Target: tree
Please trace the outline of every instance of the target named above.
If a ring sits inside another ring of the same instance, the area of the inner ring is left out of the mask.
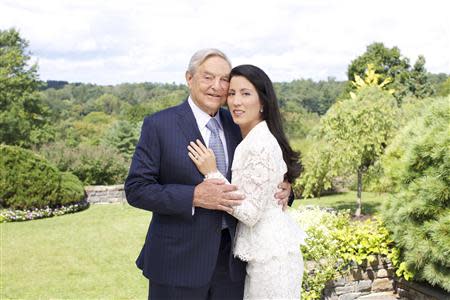
[[[411,120],[396,136],[391,144],[387,149],[382,163],[385,174],[394,185],[397,191],[386,205],[382,214],[388,229],[392,232],[394,240],[401,251],[401,258],[406,265],[406,270],[413,271],[415,279],[428,281],[431,285],[438,285],[450,292],[450,182],[450,140],[448,122],[450,118],[449,102],[450,96],[444,97],[427,99],[427,104],[424,115]]]
[[[361,209],[362,177],[369,167],[374,164],[383,152],[391,137],[396,124],[397,106],[395,99],[389,91],[382,90],[389,82],[390,78],[385,78],[382,83],[378,82],[381,76],[373,71],[373,66],[369,65],[363,81],[357,74],[353,83],[357,91],[348,99],[336,102],[329,110],[321,121],[321,130],[322,140],[326,144],[325,151],[317,151],[317,155],[325,155],[324,160],[328,164],[312,164],[332,171],[307,170],[304,176],[305,194],[312,193],[306,188],[317,189],[318,183],[329,187],[332,176],[356,173],[358,179],[356,216],[361,215]],[[313,174],[318,174],[319,178],[315,178]]]
[[[103,138],[102,143],[110,147],[114,148],[127,159],[131,159],[138,141],[140,132],[140,127],[142,126],[137,126],[125,120],[119,120],[110,127]]]
[[[115,120],[115,118],[102,112],[92,112],[87,115],[80,121],[75,121],[73,124],[74,133],[71,133],[75,139],[81,143],[92,145],[99,145],[105,133],[109,127]]]
[[[434,94],[429,77],[424,66],[425,64],[425,58],[420,55],[412,69],[408,58],[402,56],[399,47],[386,48],[383,43],[374,43],[366,47],[366,52],[351,62],[348,68],[347,74],[350,81],[354,79],[356,74],[362,78],[367,68],[368,64],[372,64],[376,73],[380,75],[381,82],[387,78],[392,78],[392,82],[387,86],[395,91],[394,96],[400,104],[404,96],[413,96],[419,98],[427,97]],[[346,93],[356,90],[349,82],[346,89]]]
[[[435,91],[430,80],[425,67],[425,57],[420,54],[411,71],[411,75],[408,84],[411,94],[419,98],[425,98],[434,95]]]
[[[97,111],[101,111],[106,113],[107,114],[111,115],[112,114],[118,114],[120,113],[121,105],[120,100],[116,96],[106,93],[108,94],[104,94],[97,99],[95,101],[95,107]]]
[[[28,46],[28,42],[21,38],[18,31],[14,29],[0,30],[0,137],[0,143],[29,147],[34,144],[38,144],[52,138],[52,133],[47,119],[48,113],[48,109],[41,100],[38,94],[40,83],[38,76],[36,64],[29,66],[30,54],[26,49]]]
[[[438,92],[440,96],[445,96],[450,95],[450,77],[448,77],[447,80],[440,84],[439,88],[439,92]]]

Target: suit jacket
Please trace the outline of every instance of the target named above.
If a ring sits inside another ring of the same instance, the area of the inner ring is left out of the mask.
[[[153,212],[152,218],[143,247],[136,263],[146,277],[156,283],[174,286],[199,287],[207,284],[211,279],[216,264],[221,238],[222,218],[224,214],[233,239],[236,227],[237,220],[224,212],[196,207],[194,216],[192,210],[193,195],[195,186],[203,181],[204,177],[189,158],[187,147],[190,141],[200,140],[204,143],[192,111],[187,101],[179,105],[165,110],[145,118],[142,128],[141,135],[134,154],[125,186],[127,200],[130,205]],[[229,112],[221,108],[219,112],[225,135],[229,160],[228,179],[231,180],[231,167],[235,148],[242,139],[239,127],[234,124]],[[229,262],[232,279],[237,281],[245,279],[245,263],[229,255]]]

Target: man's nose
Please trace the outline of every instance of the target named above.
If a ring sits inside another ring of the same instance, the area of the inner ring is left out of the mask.
[[[213,80],[212,87],[216,90],[220,90],[222,87],[220,83],[220,78],[216,78]]]

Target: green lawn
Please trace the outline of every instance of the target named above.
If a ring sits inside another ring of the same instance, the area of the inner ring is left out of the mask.
[[[111,204],[107,205],[93,205],[83,212],[45,219],[23,222],[6,223],[0,224],[1,236],[1,281],[0,299],[53,299],[57,298],[86,299],[145,299],[147,295],[147,281],[135,266],[134,262],[143,243],[149,222],[150,213],[123,204]],[[355,208],[355,193],[351,192],[317,199],[295,200],[294,206],[313,204],[330,207],[343,208]],[[363,193],[363,212],[376,212],[387,196],[370,193]]]
[[[350,209],[354,214],[356,206],[356,192],[348,192],[319,198],[303,199],[298,199],[294,201],[293,207],[303,206],[308,205],[317,205],[323,207],[331,207],[335,208],[339,210],[346,209]],[[373,214],[379,212],[384,201],[388,201],[390,194],[381,194],[377,193],[363,192],[362,195],[362,214]]]
[[[83,212],[45,219],[31,221],[0,224],[1,234],[1,286],[0,299],[53,299],[57,298],[86,299],[145,299],[147,295],[147,281],[136,267],[134,262],[143,243],[149,222],[150,213],[123,204],[111,204],[109,205],[93,205]]]

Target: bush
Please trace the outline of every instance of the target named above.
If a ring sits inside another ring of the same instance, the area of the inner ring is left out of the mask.
[[[396,249],[392,247],[392,241],[387,230],[381,222],[377,220],[367,220],[363,222],[357,221],[351,221],[349,211],[339,212],[328,211],[317,207],[305,207],[291,212],[295,220],[299,223],[301,228],[307,233],[306,246],[302,246],[303,255],[305,262],[312,262],[315,267],[311,270],[305,269],[303,280],[302,299],[320,299],[326,282],[346,273],[350,266],[361,265],[372,262],[378,254],[390,258],[395,254]]]
[[[450,155],[450,137],[448,129],[448,121],[450,117],[449,103],[450,97],[431,99],[425,115],[417,120],[412,120],[399,134],[388,152],[388,157],[384,162],[385,174],[391,181],[395,189],[399,191],[387,205],[383,214],[387,225],[400,249],[400,257],[406,264],[406,268],[416,274],[414,278],[418,280],[425,280],[434,285],[438,285],[450,292]]]
[[[82,184],[75,176],[68,174],[63,174],[53,165],[43,158],[28,150],[15,146],[0,145],[0,206],[15,209],[42,208],[47,206],[54,207],[64,204],[73,203],[80,201],[84,198],[84,193]]]
[[[61,199],[60,204],[64,206],[65,205],[73,203],[73,199],[83,199],[85,195],[85,192],[82,184],[78,177],[68,172],[61,172],[60,196]]]
[[[122,156],[113,149],[103,145],[94,146],[90,145],[80,145],[76,147],[70,147],[61,142],[57,143],[51,144],[45,146],[40,149],[40,153],[57,166],[62,171],[68,171],[74,174],[86,185],[101,185],[120,184],[124,182],[127,174],[129,165]]]

